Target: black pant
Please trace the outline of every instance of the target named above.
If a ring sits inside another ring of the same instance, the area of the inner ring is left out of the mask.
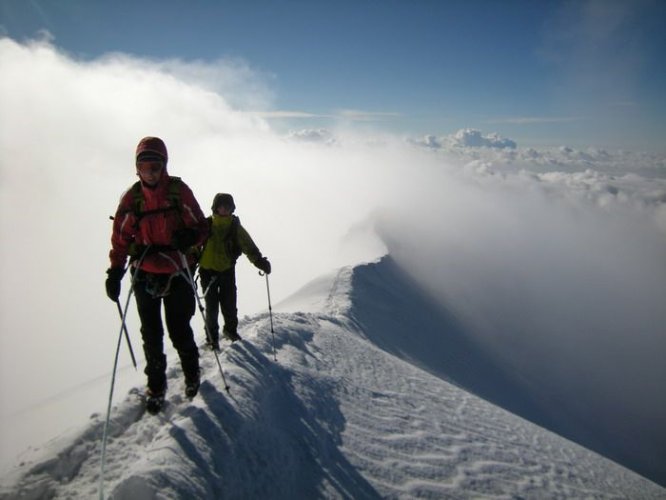
[[[164,303],[165,318],[170,339],[179,356],[186,382],[199,379],[199,355],[190,321],[195,312],[195,298],[191,285],[181,276],[176,276],[168,283],[168,276],[139,272],[134,287],[135,296],[141,323],[141,331],[146,362],[145,373],[148,379],[148,388],[157,394],[166,390],[166,360],[163,343],[164,332],[161,313],[161,304]],[[155,296],[156,287],[165,296]],[[168,284],[168,290],[164,288]]]
[[[225,271],[219,272],[204,269],[200,269],[201,284],[205,294],[206,316],[206,323],[207,329],[212,341],[219,341],[219,329],[218,316],[221,309],[224,322],[224,330],[231,333],[237,333],[238,322],[237,311],[237,293],[235,271],[235,266]]]

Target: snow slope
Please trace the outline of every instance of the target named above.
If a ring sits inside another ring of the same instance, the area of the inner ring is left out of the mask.
[[[343,270],[315,281],[276,308],[273,317],[277,363],[273,359],[273,341],[268,314],[242,321],[241,331],[244,341],[227,348],[220,357],[231,392],[226,394],[214,357],[208,352],[203,355],[204,380],[200,394],[192,403],[183,400],[181,372],[177,366],[169,368],[168,408],[158,417],[143,413],[137,388],[116,398],[108,442],[104,494],[115,499],[224,498],[666,498],[665,489],[612,462],[489,403],[422,368],[431,363],[427,339],[405,329],[405,315],[390,309],[391,303],[380,299],[394,291],[395,278],[389,258],[376,263]],[[99,496],[101,445],[104,415],[96,412],[77,434],[60,437],[28,455],[2,479],[1,498],[93,498]],[[451,355],[456,374],[469,378],[476,368]],[[417,309],[422,298],[415,290],[403,290]]]

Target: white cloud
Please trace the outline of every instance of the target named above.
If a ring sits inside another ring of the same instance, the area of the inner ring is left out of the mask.
[[[348,109],[343,109],[336,112],[337,116],[343,119],[354,121],[374,121],[383,120],[400,116],[400,113],[388,112],[378,112],[358,110]]]
[[[320,143],[331,145],[336,143],[336,139],[331,131],[323,128],[317,129],[304,129],[289,132],[288,139],[307,142]]]
[[[572,117],[511,117],[491,119],[485,120],[485,123],[492,124],[508,124],[529,125],[540,124],[563,123],[583,120],[584,117],[577,116]]]
[[[386,112],[375,112],[356,110],[339,110],[328,113],[315,113],[306,111],[292,110],[269,110],[267,111],[254,111],[253,114],[259,117],[267,119],[319,119],[340,120],[354,122],[364,122],[381,121],[390,118],[399,117],[401,114]]]
[[[484,136],[479,130],[471,129],[462,129],[454,134],[453,139],[457,145],[465,147],[478,147],[501,148],[508,148],[513,149],[517,146],[514,141],[500,137],[498,134],[494,133]]]
[[[171,76],[178,81],[225,97],[230,106],[247,111],[255,109],[270,109],[274,100],[274,96],[267,82],[273,79],[272,75],[261,72],[251,67],[246,61],[236,58],[219,59],[211,62],[198,60],[189,61],[178,59],[156,60],[135,57],[120,53],[104,55],[97,63],[103,67],[117,66],[122,67],[128,67]]]
[[[331,115],[318,114],[301,111],[277,110],[271,111],[256,111],[252,113],[262,118],[271,119],[291,119],[295,118],[300,119],[325,118],[331,118]]]
[[[522,170],[537,172],[557,171],[574,172],[592,169],[615,175],[623,175],[628,172],[639,174],[649,179],[666,177],[666,158],[662,155],[650,153],[621,150],[612,150],[590,147],[583,150],[564,146],[552,148],[521,148],[513,139],[503,138],[495,133],[486,134],[475,129],[462,129],[453,134],[442,136],[427,135],[418,139],[408,139],[407,142],[418,147],[422,147],[458,161],[467,162],[478,162],[491,167],[491,170],[504,172]]]
[[[518,146],[513,140],[506,138],[502,138],[498,133],[492,133],[485,135],[480,130],[468,128],[459,130],[450,136],[437,137],[429,135],[422,139],[413,141],[415,144],[424,146],[432,149],[455,148],[479,148],[514,149]]]

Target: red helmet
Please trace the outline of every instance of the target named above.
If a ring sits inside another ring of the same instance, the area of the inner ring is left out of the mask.
[[[165,143],[159,137],[149,137],[151,136],[142,138],[137,147],[135,157],[138,162],[140,156],[144,159],[152,159],[161,160],[166,164],[168,157],[167,149]]]

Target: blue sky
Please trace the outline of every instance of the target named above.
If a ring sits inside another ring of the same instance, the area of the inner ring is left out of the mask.
[[[79,0],[3,0],[0,4],[0,33],[21,42],[34,37],[43,29],[49,32],[55,46],[78,59],[92,59],[113,51],[149,58],[212,62],[229,59],[246,66],[272,96],[263,111],[272,111],[274,127],[295,129],[333,126],[342,120],[361,127],[372,127],[410,135],[447,135],[467,126],[513,138],[521,146],[567,145],[633,149],[664,152],[666,67],[663,62],[666,45],[666,3],[655,0],[537,1],[320,1],[130,1],[102,2]]]

